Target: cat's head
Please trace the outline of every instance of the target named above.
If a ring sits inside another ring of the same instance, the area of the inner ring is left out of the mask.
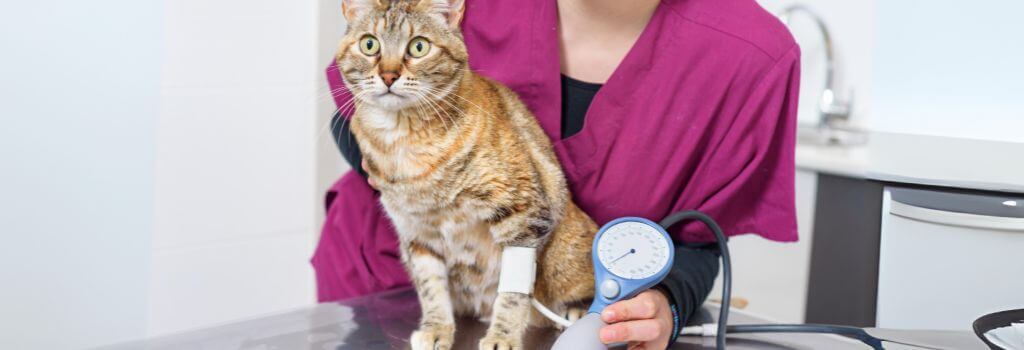
[[[340,71],[350,91],[360,103],[365,103],[387,110],[398,110],[424,104],[426,99],[438,100],[452,91],[468,67],[468,57],[465,45],[458,27],[464,10],[464,0],[343,0],[343,11],[348,22],[348,27],[339,49],[336,59]]]

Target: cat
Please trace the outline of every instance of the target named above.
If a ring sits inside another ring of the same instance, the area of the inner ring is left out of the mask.
[[[593,298],[593,269],[589,255],[597,226],[571,199],[566,180],[549,140],[531,113],[510,88],[469,70],[467,50],[458,26],[464,11],[464,0],[343,0],[343,11],[349,23],[335,60],[346,86],[352,94],[355,108],[349,126],[362,152],[369,179],[380,192],[380,201],[398,233],[402,261],[410,275],[422,307],[419,328],[409,337],[412,349],[450,349],[454,340],[456,314],[490,319],[488,330],[479,343],[479,349],[521,349],[528,325],[551,326],[540,314],[531,311],[530,295],[512,292],[497,292],[502,252],[506,246],[537,248],[537,266],[533,297],[561,314],[576,318],[585,313],[580,306]]]

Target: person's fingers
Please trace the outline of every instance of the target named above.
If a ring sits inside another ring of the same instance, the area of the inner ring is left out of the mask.
[[[655,340],[662,336],[665,331],[663,326],[658,320],[650,319],[622,322],[603,327],[600,331],[600,340],[606,344],[621,342],[646,342]]]
[[[630,343],[628,346],[627,350],[647,350],[647,346],[645,345],[648,343]]]
[[[658,307],[658,298],[657,291],[648,290],[630,299],[617,302],[607,307],[602,312],[602,320],[606,323],[612,323],[629,320],[648,319],[655,317]],[[667,301],[665,301],[665,306],[667,306]]]
[[[360,165],[363,171],[368,173],[368,163],[366,159],[362,159],[360,163]],[[368,176],[367,181],[370,186],[374,188],[377,188],[376,184],[374,180]]]

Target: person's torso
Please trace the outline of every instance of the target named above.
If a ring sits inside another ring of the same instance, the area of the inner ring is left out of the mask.
[[[758,81],[793,44],[784,27],[751,0],[664,0],[630,51],[590,102],[581,131],[562,139],[563,118],[556,2],[552,0],[528,0],[523,1],[469,1],[462,28],[470,55],[470,64],[475,71],[504,83],[514,90],[535,115],[554,145],[571,187],[575,201],[599,223],[624,215],[659,217],[697,172],[704,150],[714,145],[728,131],[729,117],[737,114]]]

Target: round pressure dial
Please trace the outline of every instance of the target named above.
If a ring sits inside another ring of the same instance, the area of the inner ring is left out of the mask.
[[[604,233],[598,237],[597,247],[598,260],[605,269],[618,277],[626,279],[643,279],[648,278],[663,270],[669,262],[672,246],[667,237],[657,229],[645,223],[634,221],[624,221],[606,229]]]

